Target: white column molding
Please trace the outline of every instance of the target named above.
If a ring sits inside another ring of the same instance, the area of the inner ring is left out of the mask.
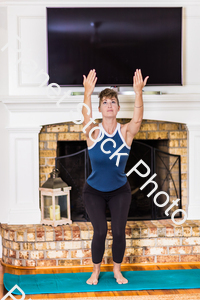
[[[9,158],[10,156],[9,165],[9,179],[10,183],[9,200],[9,209],[8,224],[36,224],[40,223],[41,217],[39,206],[39,154],[38,135],[42,127],[38,126],[39,127],[22,128],[24,127],[16,128],[7,128],[9,132],[9,145],[10,143],[9,152]]]
[[[187,181],[188,185],[188,204],[187,202],[188,219],[193,219],[197,220],[200,218],[199,214],[200,210],[200,186],[199,182],[200,178],[199,174],[200,166],[200,124],[187,124],[188,132],[188,177]]]

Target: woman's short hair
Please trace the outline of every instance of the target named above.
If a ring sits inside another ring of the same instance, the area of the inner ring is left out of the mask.
[[[114,97],[115,98],[116,98],[118,106],[119,106],[119,101],[117,92],[114,90],[109,88],[105,88],[107,89],[102,90],[99,95],[99,108],[104,97],[106,97],[110,99]]]

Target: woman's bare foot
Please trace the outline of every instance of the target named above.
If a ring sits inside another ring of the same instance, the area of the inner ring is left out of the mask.
[[[92,285],[96,285],[98,282],[99,275],[100,273],[100,269],[101,263],[97,264],[93,264],[93,272],[91,276],[86,282],[88,284]]]
[[[121,264],[113,262],[114,266],[113,265],[114,278],[115,278],[117,283],[120,284],[124,284],[128,283],[128,280],[122,275],[121,270]]]

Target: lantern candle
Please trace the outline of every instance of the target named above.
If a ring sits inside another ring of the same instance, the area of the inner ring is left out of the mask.
[[[60,220],[60,206],[59,205],[55,205],[55,220]],[[51,204],[50,209],[50,219],[53,220],[53,207]]]

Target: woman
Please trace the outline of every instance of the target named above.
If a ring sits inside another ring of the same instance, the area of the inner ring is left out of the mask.
[[[92,250],[93,272],[91,276],[87,281],[87,284],[97,284],[102,260],[105,248],[105,241],[107,233],[106,204],[108,205],[111,215],[111,224],[113,239],[112,249],[113,259],[113,268],[114,276],[118,284],[124,284],[129,281],[121,274],[121,263],[123,259],[126,244],[125,235],[125,230],[131,199],[131,189],[124,171],[133,139],[140,128],[143,117],[143,108],[142,89],[146,84],[148,77],[143,80],[141,70],[137,69],[133,77],[133,85],[135,93],[135,101],[133,117],[130,122],[122,125],[116,122],[116,118],[117,114],[120,109],[117,93],[111,89],[105,89],[99,95],[99,110],[102,114],[102,123],[98,124],[91,123],[92,114],[91,96],[93,92],[97,79],[95,69],[89,71],[88,77],[83,74],[83,84],[85,89],[84,96],[84,102],[90,109],[90,114],[88,115],[87,108],[83,106],[82,112],[84,117],[83,125],[90,123],[86,130],[87,144],[92,168],[92,172],[85,183],[83,190],[83,199],[87,213],[93,226],[94,232],[91,249]],[[89,137],[90,132],[92,139]]]

